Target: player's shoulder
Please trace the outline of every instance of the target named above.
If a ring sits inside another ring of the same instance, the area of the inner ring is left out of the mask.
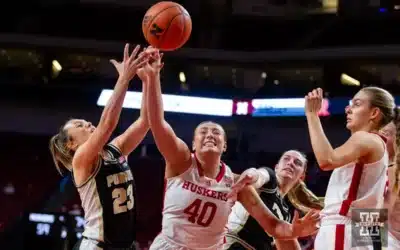
[[[265,171],[268,173],[269,177],[269,181],[265,184],[264,184],[262,188],[272,189],[276,188],[278,184],[277,181],[275,170],[269,167],[265,166],[261,166],[256,169],[260,170]]]

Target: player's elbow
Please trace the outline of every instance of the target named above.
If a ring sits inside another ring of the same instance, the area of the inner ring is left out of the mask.
[[[327,160],[325,161],[318,161],[318,164],[321,170],[324,171],[329,171],[333,169],[333,165],[331,160]]]

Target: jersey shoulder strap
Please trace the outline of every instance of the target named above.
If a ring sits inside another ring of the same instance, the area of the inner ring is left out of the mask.
[[[275,171],[268,167],[261,167],[264,169],[268,172],[270,178],[268,182],[262,186],[262,188],[267,189],[273,189],[277,188],[278,184],[276,176]]]
[[[122,156],[122,153],[119,148],[112,144],[113,143],[109,143],[103,148],[106,150],[110,152],[115,159],[117,159]]]

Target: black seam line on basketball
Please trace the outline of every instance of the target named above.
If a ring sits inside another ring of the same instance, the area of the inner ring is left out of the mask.
[[[159,12],[155,15],[154,16],[150,21],[147,30],[145,38],[147,41],[147,37],[148,33],[151,29],[151,27],[150,27],[153,22],[154,19],[163,12],[169,9],[177,7],[178,9],[179,7],[175,5],[174,6],[170,6],[166,8]]]
[[[165,31],[164,32],[162,37],[161,38],[158,45],[159,45],[160,48],[163,41],[165,36],[163,35],[165,34],[166,34],[171,24],[174,20],[174,19],[182,14],[181,12],[178,14],[177,14],[171,18],[171,19]]]
[[[154,16],[150,21],[149,19],[149,24],[151,24],[147,26],[147,29],[145,33],[146,34],[145,36],[146,41],[147,39],[148,31],[151,30],[151,27],[150,27],[154,19],[159,15],[166,10],[170,9],[171,8],[178,7],[176,6],[170,6],[166,8],[159,12],[155,15]]]

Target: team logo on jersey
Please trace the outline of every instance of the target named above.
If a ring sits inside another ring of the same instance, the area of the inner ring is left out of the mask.
[[[126,159],[125,156],[121,156],[118,158],[118,162],[123,165],[126,163]]]
[[[226,187],[232,187],[233,183],[233,179],[232,178],[228,176],[224,176],[224,180]]]

